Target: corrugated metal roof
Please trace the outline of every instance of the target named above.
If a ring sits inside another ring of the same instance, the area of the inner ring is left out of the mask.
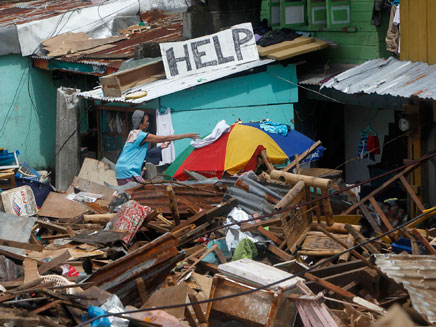
[[[38,20],[54,16],[56,16],[73,9],[78,9],[94,5],[90,1],[82,0],[53,0],[49,1],[45,0],[37,0],[33,1],[4,3],[0,3],[0,25],[3,26],[26,23],[34,20]]]
[[[231,67],[222,68],[218,70],[214,70],[209,72],[173,79],[162,79],[147,84],[132,88],[130,92],[144,91],[148,92],[146,96],[136,99],[126,99],[124,94],[122,97],[105,97],[101,88],[95,90],[79,93],[78,95],[83,98],[108,102],[128,103],[133,104],[139,104],[145,102],[170,94],[222,78],[234,74],[274,62],[274,60],[266,59],[268,60],[259,60]]]
[[[333,88],[348,94],[361,93],[398,96],[406,98],[414,96],[426,99],[436,99],[436,65],[429,65],[421,62],[401,61],[391,57],[387,59],[377,59],[368,61],[356,67],[346,71],[334,77],[320,87]]]
[[[409,293],[413,306],[418,312],[426,316],[430,322],[436,323],[436,257],[431,255],[415,255],[383,254],[375,255],[377,266],[392,279],[399,283],[402,283]]]
[[[91,65],[100,65],[112,68],[108,73],[112,73],[117,70],[125,60],[133,57],[135,49],[139,44],[152,41],[157,42],[178,41],[183,39],[183,26],[181,14],[165,14],[161,13],[158,20],[151,23],[150,29],[144,30],[140,32],[129,35],[127,39],[113,43],[113,47],[90,54],[72,54],[55,59],[60,61],[81,63]],[[34,56],[33,59],[38,60],[47,60],[54,59],[45,56]],[[156,11],[147,12],[140,15],[150,14]],[[100,76],[101,74],[88,73]]]
[[[323,68],[315,70],[311,69],[312,71],[301,74],[301,76],[298,76],[298,83],[305,85],[314,85],[318,86],[321,85],[329,80],[333,77],[341,73],[357,66],[356,64],[347,64],[335,63],[330,65],[326,68]]]

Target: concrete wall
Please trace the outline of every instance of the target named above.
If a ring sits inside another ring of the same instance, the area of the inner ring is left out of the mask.
[[[54,167],[55,142],[56,110],[56,88],[52,80],[50,72],[32,68],[30,59],[19,55],[0,56],[0,146],[12,151],[19,150],[21,154],[18,158],[21,162],[25,161],[35,168],[44,168],[50,165]]]
[[[380,110],[376,111],[376,108],[372,108],[346,105],[344,110],[345,142],[345,159],[348,160],[357,157],[358,151],[358,146],[360,138],[360,131],[370,124],[371,128],[376,132],[381,146],[383,145],[384,140],[384,136],[388,134],[389,123],[394,122],[394,110]],[[367,166],[380,162],[382,153],[382,150],[379,155],[375,155],[376,162],[369,159],[353,160],[345,165],[345,181],[348,183],[353,183],[366,180],[370,178],[369,171]]]

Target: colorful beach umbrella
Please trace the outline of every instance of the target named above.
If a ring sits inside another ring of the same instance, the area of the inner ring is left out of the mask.
[[[168,168],[165,174],[179,180],[185,180],[189,177],[183,171],[188,170],[197,172],[207,177],[216,177],[220,178],[225,171],[234,174],[243,170],[259,145],[264,147],[270,160],[274,164],[282,164],[286,163],[288,159],[294,158],[296,154],[301,154],[311,146],[315,142],[306,136],[294,130],[289,130],[286,136],[261,129],[260,123],[245,123],[241,124],[232,124],[230,132],[224,134],[217,140],[213,143],[202,148],[195,149],[194,147],[190,146],[185,149]],[[324,148],[319,147],[309,160],[314,160],[321,157]]]

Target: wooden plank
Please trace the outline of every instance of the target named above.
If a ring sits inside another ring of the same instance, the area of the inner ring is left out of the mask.
[[[433,248],[433,247],[427,240],[417,229],[413,228],[412,227],[411,231],[414,236],[425,246],[427,250],[431,255],[435,255],[436,253],[436,249]]]
[[[199,322],[200,323],[206,323],[207,321],[207,320],[204,313],[203,312],[201,306],[198,304],[193,304],[194,302],[198,302],[198,299],[195,294],[192,293],[188,293],[188,296],[191,303],[192,307]]]
[[[176,226],[180,224],[180,216],[179,211],[177,206],[177,202],[175,198],[175,193],[172,186],[167,186],[166,188],[167,196],[168,194],[169,205],[172,215],[173,218]]]
[[[185,318],[187,321],[190,327],[198,327],[198,325],[192,314],[189,309],[189,307],[185,307],[185,311],[184,312]]]
[[[359,206],[360,210],[361,210],[363,215],[367,220],[368,221],[375,232],[381,234],[382,232],[380,227],[364,203],[361,203]]]
[[[43,216],[61,219],[69,219],[77,217],[84,214],[88,211],[88,208],[78,202],[72,201],[66,198],[64,194],[50,192],[43,205],[39,213],[39,216]]]
[[[227,260],[226,260],[224,255],[219,247],[216,247],[214,251],[219,260],[221,264],[223,264],[227,262]]]
[[[194,263],[185,271],[180,275],[177,281],[178,282],[180,281],[192,271],[198,263],[202,260],[210,253],[215,250],[218,246],[218,244],[214,244],[213,246],[202,254],[201,257],[194,261]]]
[[[140,277],[139,277],[135,279],[135,280],[138,291],[143,306],[146,302],[147,302],[148,298],[147,292],[145,286],[144,280]]]
[[[298,161],[304,160],[308,155],[314,151],[317,147],[321,145],[321,141],[317,140],[319,141],[316,142],[312,145],[305,151],[301,154],[299,154]],[[296,165],[297,161],[295,160],[294,159],[291,163],[284,168],[283,167],[283,171],[287,172],[294,168]]]
[[[66,262],[71,256],[69,251],[67,250],[65,250],[65,252],[51,260],[41,265],[38,269],[39,274],[41,274],[41,275],[50,270]]]
[[[111,202],[113,198],[114,190],[104,185],[98,184],[86,179],[80,178],[76,176],[76,178],[75,176],[71,185],[66,192],[66,194],[70,194],[74,192],[74,187],[80,190],[80,191],[93,193],[98,194],[102,194],[104,200]]]
[[[349,224],[345,224],[345,228],[355,239],[358,243],[362,243],[367,241],[367,239],[356,229],[351,225]],[[374,246],[370,243],[368,243],[362,246],[371,254],[380,254],[381,252]]]
[[[383,211],[382,210],[373,196],[371,196],[370,195],[369,200],[376,211],[380,218],[384,224],[388,229],[389,230],[393,229],[393,227]]]
[[[24,275],[24,283],[28,283],[32,281],[37,280],[40,278],[38,273],[37,262],[34,260],[30,259],[26,259],[23,261]]]
[[[268,250],[280,258],[284,261],[290,261],[295,259],[295,257],[289,254],[278,247],[272,244],[269,244],[268,246]]]
[[[411,171],[417,167],[421,164],[419,161],[418,163],[407,166],[407,167],[385,182],[380,186],[362,199],[351,206],[340,215],[346,215],[350,214],[362,204],[369,200],[370,197],[375,195],[380,192],[401,176],[402,176]]]
[[[422,203],[404,176],[400,176],[399,178],[405,188],[412,200],[413,200],[420,211],[423,212],[425,209]]]
[[[115,177],[115,171],[111,169],[109,165],[103,162],[93,159],[89,158],[85,158],[79,173],[78,177],[92,182],[98,184],[104,185],[104,181],[111,185],[118,185]]]
[[[434,42],[434,37],[436,34],[436,21],[432,16],[436,11],[436,2],[431,0],[428,0],[427,3],[427,54],[428,58],[427,59],[427,63],[430,65],[436,64],[436,42]]]
[[[192,216],[188,219],[180,223],[180,225],[176,226],[172,229],[172,233],[184,227],[197,222],[203,223],[208,221],[213,218],[216,217],[226,216],[239,202],[233,198],[228,201],[224,203],[219,207],[215,207],[208,210],[204,210]]]
[[[17,248],[24,249],[28,250],[41,252],[43,250],[43,246],[42,246],[38,244],[26,243],[9,240],[0,239],[0,245],[12,247]]]
[[[274,233],[267,230],[263,227],[259,226],[257,229],[258,232],[269,239],[273,241],[276,245],[280,245],[281,244],[283,240]]]
[[[241,230],[244,231],[249,231],[256,230],[259,226],[263,226],[280,225],[281,223],[281,218],[279,217],[275,217],[277,218],[273,218],[265,220],[253,222],[249,222],[243,223],[241,225]]]
[[[296,47],[295,48],[287,49],[272,53],[272,54],[267,55],[268,58],[276,60],[283,60],[287,59],[303,54],[323,49],[324,48],[328,47],[329,43],[325,41],[319,40],[315,40],[314,42]]]
[[[285,41],[265,47],[259,46],[257,46],[258,51],[260,56],[265,56],[269,54],[284,50],[293,48],[314,42],[315,40],[314,38],[310,37],[301,36],[291,41]]]

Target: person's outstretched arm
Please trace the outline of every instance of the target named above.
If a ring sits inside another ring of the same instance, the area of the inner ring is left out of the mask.
[[[154,135],[149,133],[143,142],[146,143],[146,142],[151,143],[161,143],[188,138],[195,139],[199,138],[201,136],[197,133],[191,133],[175,135],[161,136]],[[142,146],[142,141],[141,144]]]

